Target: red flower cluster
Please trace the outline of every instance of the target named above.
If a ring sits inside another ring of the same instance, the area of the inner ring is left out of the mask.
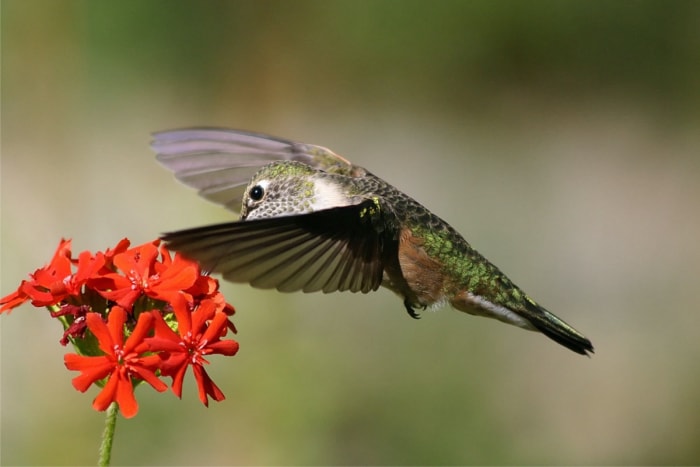
[[[98,253],[82,252],[77,259],[71,256],[71,241],[62,240],[50,264],[30,275],[30,280],[23,281],[15,292],[0,300],[0,314],[29,301],[36,307],[46,306],[62,323],[65,331],[61,343],[72,342],[78,353],[64,355],[66,368],[82,372],[72,380],[74,387],[84,393],[93,382],[103,388],[92,404],[96,410],[104,410],[115,400],[125,418],[133,417],[139,409],[133,391],[135,385],[144,381],[162,393],[167,387],[158,376],[172,377],[172,391],[181,398],[183,379],[188,366],[192,367],[199,389],[200,400],[208,406],[208,395],[217,401],[224,400],[224,395],[207,374],[203,365],[210,363],[203,357],[210,354],[235,355],[239,344],[231,339],[222,340],[229,330],[237,332],[229,318],[235,312],[218,290],[218,281],[201,273],[198,265],[176,254],[174,260],[158,240],[131,248],[125,238],[113,249]]]

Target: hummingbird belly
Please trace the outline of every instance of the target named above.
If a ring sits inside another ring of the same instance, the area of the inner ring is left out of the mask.
[[[385,279],[382,285],[402,296],[413,306],[422,308],[442,305],[446,302],[445,289],[445,276],[442,264],[435,259],[429,256],[422,246],[424,242],[420,237],[415,236],[409,228],[405,228],[400,231],[398,246],[397,264],[385,268]]]

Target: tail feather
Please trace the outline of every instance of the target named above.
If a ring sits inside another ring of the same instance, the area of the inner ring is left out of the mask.
[[[511,300],[496,301],[464,291],[454,296],[450,301],[451,305],[455,308],[466,313],[494,318],[509,324],[533,331],[539,331],[551,339],[577,353],[584,355],[594,352],[592,343],[584,336],[562,320],[539,305],[518,289],[512,287],[517,293],[510,295]]]
[[[591,341],[562,320],[542,307],[532,305],[527,307],[529,308],[528,319],[535,328],[551,339],[577,353],[588,356],[590,353],[594,353],[594,349]]]

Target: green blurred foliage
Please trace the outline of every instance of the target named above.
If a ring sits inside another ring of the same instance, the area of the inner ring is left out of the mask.
[[[183,401],[139,387],[141,410],[136,419],[118,421],[113,460],[116,465],[346,464],[697,464],[700,392],[697,300],[694,294],[699,274],[700,122],[700,3],[693,1],[310,1],[2,0],[2,19],[2,270],[0,294],[9,293],[24,276],[48,260],[61,236],[74,238],[74,250],[109,248],[125,235],[141,243],[163,231],[226,220],[231,214],[206,204],[155,164],[147,146],[150,132],[173,127],[211,125],[245,128],[329,146],[402,188],[442,216],[539,301],[588,334],[599,353],[585,360],[534,334],[444,309],[417,322],[407,319],[399,301],[386,291],[368,295],[285,295],[226,284],[224,291],[236,307],[241,351],[234,359],[212,359],[211,374],[229,398],[206,409],[198,403],[193,383],[186,387]],[[1,318],[2,407],[0,459],[3,465],[78,465],[94,463],[103,416],[89,408],[96,391],[77,394],[62,364],[59,324],[27,306]]]

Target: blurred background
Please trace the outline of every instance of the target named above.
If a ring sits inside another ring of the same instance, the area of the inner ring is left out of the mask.
[[[213,358],[208,370],[228,398],[203,408],[188,376],[183,399],[138,387],[139,416],[118,422],[113,457],[114,465],[337,464],[696,464],[700,462],[700,316],[697,297],[700,268],[700,3],[693,1],[270,1],[98,1],[2,0],[2,191],[1,296],[12,292],[26,275],[48,262],[61,237],[73,238],[74,251],[106,249],[127,235],[135,245],[153,239],[161,232],[229,220],[232,214],[201,199],[157,164],[149,147],[150,132],[177,127],[206,125],[249,129],[330,147],[412,195],[459,230],[472,244],[540,302],[589,336],[597,349],[591,360],[577,355],[542,336],[445,308],[415,321],[407,317],[400,300],[385,290],[372,294],[283,294],[227,283],[222,289],[238,311],[235,317],[241,349],[235,359]],[[60,326],[43,311],[26,306],[2,317],[1,462],[5,465],[78,465],[95,463],[104,417],[90,408],[97,389],[78,394],[64,365]]]

